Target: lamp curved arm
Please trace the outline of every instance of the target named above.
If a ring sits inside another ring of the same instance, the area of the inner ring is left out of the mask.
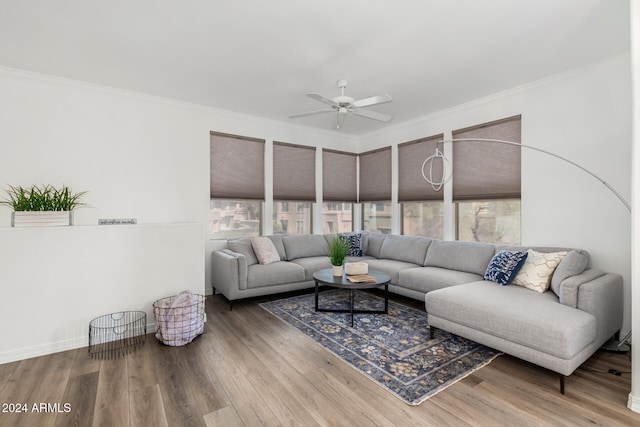
[[[564,161],[585,172],[600,182],[620,200],[629,212],[631,212],[631,206],[614,187],[586,168],[562,156],[540,148],[510,141],[496,139],[478,138],[454,138],[452,139],[446,139],[438,141],[438,143],[445,143],[461,141],[477,141],[492,142],[523,147],[536,151],[541,152]]]

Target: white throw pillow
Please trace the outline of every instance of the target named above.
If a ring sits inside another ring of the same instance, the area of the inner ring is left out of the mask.
[[[275,262],[280,261],[280,257],[278,252],[273,243],[268,237],[264,237],[252,236],[251,239],[252,246],[259,263],[263,265],[269,264]]]
[[[556,268],[567,254],[567,251],[548,253],[537,252],[529,249],[527,258],[524,264],[516,276],[511,283],[520,286],[542,293],[548,290],[551,282],[551,278]]]

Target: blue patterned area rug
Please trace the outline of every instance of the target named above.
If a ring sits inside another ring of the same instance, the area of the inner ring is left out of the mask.
[[[417,405],[489,363],[502,353],[479,344],[440,330],[434,339],[430,340],[426,312],[389,301],[389,314],[355,314],[353,329],[349,314],[314,311],[314,294],[307,294],[264,303],[259,305],[277,317],[294,326],[362,373],[410,405]],[[319,293],[319,306],[325,308],[348,308],[348,291],[343,289],[333,289]],[[384,299],[366,292],[355,291],[356,308],[379,310],[384,308]]]

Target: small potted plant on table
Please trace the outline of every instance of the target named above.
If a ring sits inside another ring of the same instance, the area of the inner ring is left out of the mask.
[[[347,241],[341,235],[336,235],[333,239],[329,244],[329,253],[330,261],[333,267],[333,276],[342,276],[343,272],[343,268],[344,262],[349,250],[349,245]]]
[[[73,193],[69,187],[64,186],[59,189],[51,185],[34,185],[30,187],[9,186],[7,190],[8,198],[0,202],[0,203],[13,209],[11,222],[11,226],[38,226],[73,225],[73,210],[78,207],[86,205],[80,201],[86,192]]]

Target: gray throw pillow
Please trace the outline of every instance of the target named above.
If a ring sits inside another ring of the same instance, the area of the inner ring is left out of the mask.
[[[557,295],[560,296],[560,284],[567,278],[581,273],[588,267],[590,258],[588,252],[581,250],[571,250],[563,259],[558,266],[552,276],[550,289]]]

